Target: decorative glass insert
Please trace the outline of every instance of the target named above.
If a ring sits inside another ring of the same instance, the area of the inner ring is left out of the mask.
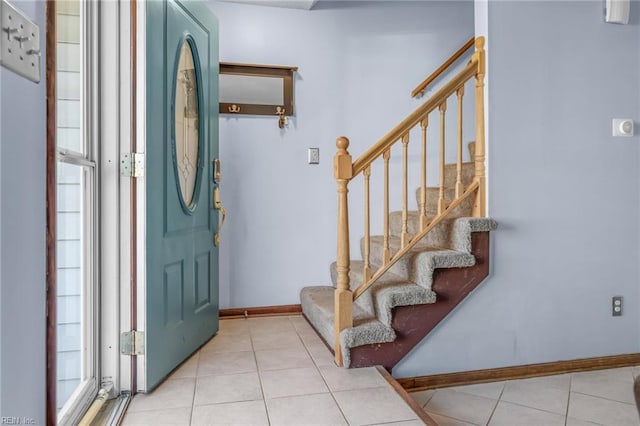
[[[176,171],[179,183],[180,195],[185,208],[192,208],[194,200],[198,170],[199,142],[199,131],[198,84],[196,76],[194,55],[189,41],[185,40],[182,45],[176,74],[175,107],[175,123],[174,127]]]

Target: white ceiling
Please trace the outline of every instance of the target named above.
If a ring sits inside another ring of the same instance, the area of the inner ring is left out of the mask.
[[[315,4],[318,0],[221,0],[227,2],[247,4],[266,6],[275,7],[285,8],[298,9],[310,10]]]

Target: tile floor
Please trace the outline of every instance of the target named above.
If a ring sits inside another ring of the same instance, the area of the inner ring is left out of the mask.
[[[592,426],[596,425],[615,426],[640,426],[640,419],[634,402],[633,389],[633,379],[640,374],[640,367],[623,368],[568,374],[528,379],[464,386],[417,392],[410,394],[440,426],[498,425],[513,426]]]
[[[128,409],[123,424],[132,425],[360,425],[388,424],[409,426],[424,424],[375,368],[349,370],[336,367],[331,354],[313,330],[301,316],[257,318],[220,321],[220,332],[188,360],[151,394],[135,396]]]

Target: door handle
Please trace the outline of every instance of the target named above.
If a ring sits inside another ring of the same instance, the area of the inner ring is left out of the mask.
[[[213,192],[214,206],[215,209],[221,212],[222,215],[222,219],[216,232],[214,236],[214,244],[217,248],[220,244],[220,233],[226,219],[226,210],[222,204],[220,196],[219,188],[215,187]]]

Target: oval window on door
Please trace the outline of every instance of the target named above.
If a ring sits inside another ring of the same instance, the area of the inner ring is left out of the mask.
[[[192,43],[188,38],[181,43],[175,77],[173,142],[174,148],[173,157],[179,195],[182,206],[186,213],[191,213],[195,209],[202,165],[200,160],[201,138],[199,123],[200,113],[199,96],[200,90],[197,56]]]

